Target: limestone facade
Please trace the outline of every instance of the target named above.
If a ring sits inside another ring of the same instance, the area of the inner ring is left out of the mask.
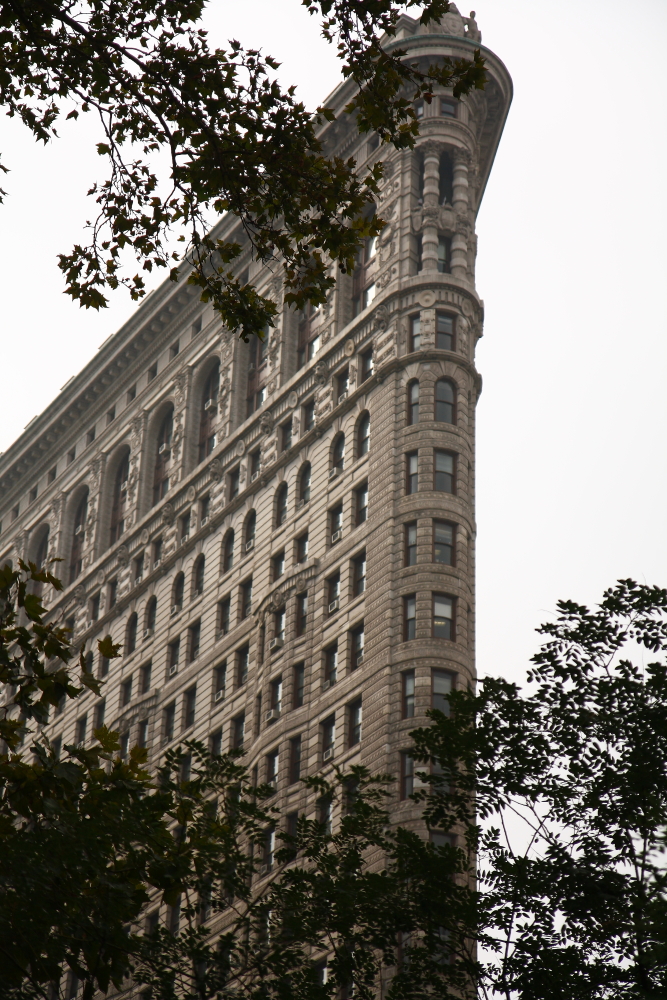
[[[387,225],[352,275],[341,274],[325,306],[306,316],[283,306],[265,347],[239,341],[185,283],[164,282],[0,458],[0,558],[38,560],[59,556],[64,592],[44,594],[51,617],[71,624],[75,643],[92,651],[106,632],[124,645],[123,657],[106,666],[93,651],[93,666],[105,679],[102,699],[86,694],[51,718],[47,735],[63,744],[89,738],[101,719],[121,732],[124,746],[145,741],[156,763],[168,747],[194,736],[223,751],[242,741],[259,780],[275,779],[277,800],[284,814],[315,809],[295,777],[350,762],[399,775],[408,732],[421,719],[444,684],[467,685],[474,677],[475,407],[482,383],[475,367],[475,345],[482,332],[483,306],[475,290],[475,219],[511,101],[511,80],[497,56],[483,48],[490,80],[485,90],[457,102],[445,91],[424,107],[417,150],[399,152],[357,134],[343,110],[352,87],[344,82],[325,102],[342,114],[322,131],[326,150],[357,159],[360,171],[380,157],[386,164],[378,210]],[[412,61],[469,55],[480,44],[477,26],[454,12],[427,31],[406,15],[389,47],[406,48]],[[248,252],[238,267],[281,307],[281,273],[253,263]],[[413,806],[402,798],[398,783],[394,814],[409,822]],[[235,219],[222,219],[218,232],[233,233]]]

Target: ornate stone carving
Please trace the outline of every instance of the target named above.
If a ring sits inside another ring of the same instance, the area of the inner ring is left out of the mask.
[[[373,318],[373,329],[377,331],[382,331],[386,330],[389,324],[389,311],[385,304],[381,304],[375,311]]]
[[[209,466],[209,475],[211,479],[216,482],[220,481],[223,475],[223,471],[222,464],[219,458],[214,458]]]
[[[305,575],[301,574],[296,578],[295,585],[296,593],[300,594],[304,593],[307,589],[308,583],[307,579]]]
[[[466,37],[473,41],[482,43],[482,35],[476,21],[476,13],[473,9],[470,13],[469,17],[463,19],[466,27]]]
[[[103,585],[103,584],[105,580],[105,576],[104,572],[101,568],[97,573],[96,577],[96,581],[99,586]]]
[[[288,397],[288,404],[293,410],[297,406],[298,402],[298,395],[295,391],[291,391]]]
[[[236,444],[235,449],[235,453],[239,458],[244,454],[245,450],[245,443],[243,439],[239,439]]]
[[[315,380],[319,385],[323,385],[326,383],[328,376],[328,367],[324,361],[319,361],[315,367],[314,376]]]
[[[128,549],[126,545],[121,545],[117,552],[117,561],[120,566],[124,568],[129,564],[130,558],[130,554]]]
[[[284,592],[278,589],[272,593],[271,601],[266,608],[269,613],[275,613],[285,607],[286,599]]]
[[[354,339],[350,338],[345,341],[344,347],[344,353],[347,357],[351,357],[354,353],[355,349]]]
[[[179,407],[183,405],[185,400],[185,390],[187,375],[185,371],[179,371],[174,376],[173,381],[176,403]]]
[[[164,524],[169,525],[173,524],[175,513],[174,509],[173,504],[168,502],[163,506],[161,513],[161,519]]]
[[[266,435],[270,434],[273,428],[273,418],[270,412],[265,412],[262,416],[260,420],[260,430],[262,434]]]
[[[144,528],[141,533],[140,538],[141,543],[145,546],[148,542],[149,538],[149,534],[148,529]]]
[[[80,584],[75,588],[74,595],[74,600],[78,606],[83,606],[86,601],[86,594],[84,586]]]
[[[190,485],[186,492],[186,497],[187,501],[192,502],[196,498],[196,493],[194,485]]]

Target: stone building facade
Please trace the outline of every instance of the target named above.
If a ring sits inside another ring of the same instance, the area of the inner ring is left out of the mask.
[[[325,102],[342,114],[322,131],[326,151],[356,158],[361,171],[380,157],[386,165],[378,211],[387,224],[379,238],[369,243],[354,275],[341,274],[324,307],[299,313],[284,306],[266,344],[240,342],[184,282],[162,284],[0,458],[0,559],[44,561],[58,555],[64,592],[43,594],[51,617],[67,623],[105,681],[101,699],[88,693],[53,716],[46,733],[63,744],[88,739],[102,721],[121,732],[123,751],[136,742],[148,745],[153,763],[183,738],[199,737],[218,751],[242,744],[259,779],[276,782],[276,801],[285,816],[314,809],[297,778],[337,764],[358,763],[397,775],[395,817],[412,819],[410,761],[402,755],[410,729],[452,684],[465,686],[474,676],[474,410],[482,383],[475,367],[475,345],[482,332],[483,306],[475,290],[475,220],[510,104],[512,82],[499,58],[483,47],[489,78],[486,89],[457,102],[445,91],[420,108],[421,134],[415,150],[400,152],[358,134],[342,110],[352,93],[345,81]],[[410,60],[429,63],[440,55],[469,56],[481,41],[475,21],[453,12],[427,30],[405,15],[388,47],[407,48]],[[256,264],[248,252],[239,264],[260,291],[282,303],[281,273]],[[122,660],[98,661],[95,640],[108,632],[124,646]],[[237,226],[232,217],[221,221],[216,231],[228,237]]]

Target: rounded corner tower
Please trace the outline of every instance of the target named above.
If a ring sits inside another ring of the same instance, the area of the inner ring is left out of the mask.
[[[354,86],[345,81],[326,102],[341,114],[321,132],[327,152],[355,157],[361,171],[380,157],[386,164],[377,210],[387,224],[378,239],[369,242],[354,274],[341,274],[323,306],[298,313],[284,304],[281,278],[245,251],[238,268],[278,305],[277,323],[266,342],[242,343],[187,284],[164,282],[0,458],[0,558],[45,560],[60,556],[65,589],[42,594],[52,618],[67,623],[105,685],[101,698],[88,692],[55,713],[45,730],[55,742],[85,742],[102,722],[119,731],[124,749],[136,742],[148,746],[153,766],[182,738],[205,739],[216,753],[242,744],[258,780],[272,782],[284,820],[319,807],[299,778],[353,762],[401,776],[393,815],[406,823],[417,819],[419,807],[407,798],[416,783],[407,754],[408,733],[452,688],[474,680],[474,417],[481,382],[473,360],[484,312],[475,288],[475,220],[510,104],[512,84],[504,65],[482,45],[474,17],[465,19],[452,7],[441,23],[426,27],[404,14],[386,48],[405,49],[410,60],[469,57],[480,46],[488,75],[486,88],[458,101],[444,89],[418,108],[420,134],[414,150],[398,151],[356,131],[353,118],[342,113]],[[97,655],[96,639],[108,633],[123,646],[123,657],[110,663]],[[232,239],[239,222],[225,217],[215,233]]]

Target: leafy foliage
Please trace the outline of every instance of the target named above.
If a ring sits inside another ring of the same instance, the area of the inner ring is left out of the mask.
[[[363,179],[357,176],[355,160],[325,155],[318,134],[323,123],[335,117],[331,108],[309,113],[295,97],[294,88],[283,91],[273,77],[278,63],[231,40],[226,49],[212,49],[199,23],[204,0],[82,0],[76,4],[39,0],[15,0],[0,7],[0,102],[11,116],[19,116],[38,141],[54,139],[59,118],[93,111],[98,113],[105,138],[96,149],[109,163],[109,178],[89,191],[97,203],[98,216],[90,225],[90,242],[59,256],[69,295],[87,309],[106,305],[105,290],[125,285],[135,300],[146,294],[142,273],[166,267],[172,280],[178,280],[181,264],[191,269],[188,280],[200,288],[202,300],[211,302],[229,329],[260,335],[276,314],[276,304],[233,271],[233,265],[249,244],[255,259],[282,265],[286,290],[285,301],[296,306],[323,302],[334,281],[331,262],[350,272],[364,239],[381,231],[382,221],[367,213],[383,171],[376,163]],[[385,54],[379,44],[379,33],[394,34],[400,6],[391,0],[303,0],[311,12],[324,16],[324,37],[336,43],[346,74],[359,85],[359,93],[346,109],[363,133],[374,128],[384,140],[400,148],[412,145],[419,131],[411,103],[417,95],[429,98],[434,82],[452,86],[459,95],[484,85],[483,61],[478,52],[472,62],[445,60],[422,70],[403,61],[400,52]],[[239,227],[229,240],[209,236],[208,215],[227,212],[237,216]],[[449,8],[445,0],[430,0],[423,8],[422,22],[438,17]],[[123,271],[125,252],[135,257],[141,268],[131,277]],[[168,249],[172,229],[186,245],[182,256]],[[169,178],[166,188],[160,182],[161,169]]]
[[[667,591],[624,580],[606,592],[599,607],[593,611],[569,601],[558,602],[559,618],[539,630],[550,638],[533,659],[529,694],[501,679],[484,679],[479,694],[456,692],[450,698],[451,716],[433,712],[434,726],[414,732],[417,758],[437,764],[439,773],[423,778],[453,794],[427,797],[426,817],[434,824],[462,824],[471,842],[479,843],[481,900],[479,941],[491,954],[480,984],[484,996],[498,995],[532,1000],[567,997],[589,1000],[664,997],[667,991],[667,917],[665,851],[667,824],[667,666],[662,658],[636,666],[629,657],[632,649],[661,655],[667,646]],[[480,818],[497,825],[478,830],[472,804]]]

